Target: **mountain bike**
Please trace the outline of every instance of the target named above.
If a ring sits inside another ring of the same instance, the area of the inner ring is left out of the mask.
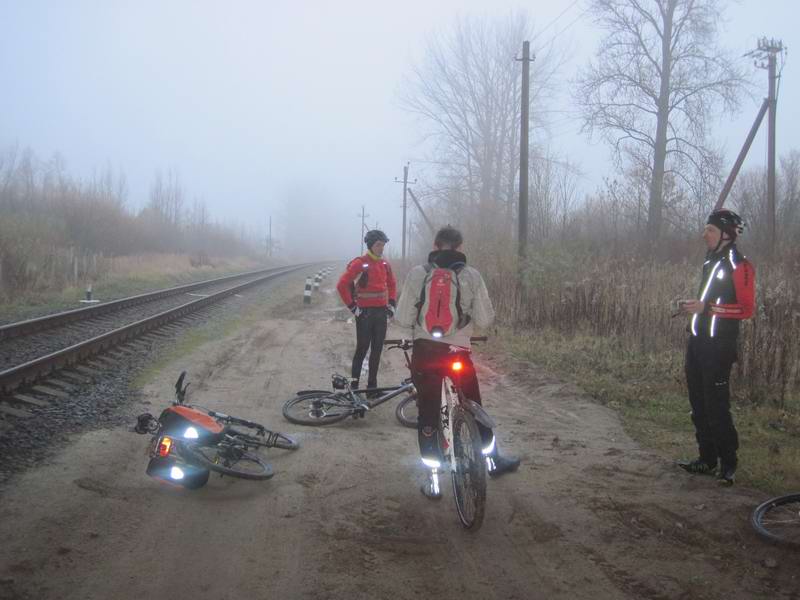
[[[438,431],[443,458],[442,466],[426,463],[431,469],[431,481],[438,492],[438,473],[440,468],[451,475],[455,504],[460,521],[465,528],[475,532],[480,528],[484,518],[486,503],[487,471],[481,436],[478,423],[491,429],[496,426],[482,406],[465,396],[461,386],[461,377],[464,372],[464,364],[461,359],[460,352],[456,352],[442,367],[441,407]],[[470,337],[470,342],[487,341],[486,337]]]
[[[800,493],[794,493],[772,498],[764,502],[754,509],[751,515],[751,523],[757,533],[769,541],[795,547],[800,549]]]
[[[199,488],[207,483],[210,471],[225,475],[252,480],[263,480],[271,478],[274,474],[272,467],[257,454],[261,448],[277,448],[295,451],[299,446],[297,442],[284,434],[272,431],[260,424],[212,410],[185,404],[185,397],[189,384],[184,385],[186,371],[180,374],[175,386],[176,400],[157,419],[148,412],[139,416],[134,431],[138,433],[152,435],[149,451],[150,460],[146,473],[157,479],[191,489]]]
[[[356,419],[365,417],[367,412],[392,399],[407,394],[403,401],[415,402],[416,390],[410,378],[406,378],[397,386],[370,388],[353,388],[348,377],[335,373],[332,377],[332,390],[302,390],[297,392],[295,396],[284,403],[282,411],[284,416],[289,422],[302,425],[319,426],[339,422],[349,417]],[[399,349],[403,351],[407,367],[410,369],[410,360],[407,352],[413,343],[408,340],[386,340],[384,344],[388,350]]]

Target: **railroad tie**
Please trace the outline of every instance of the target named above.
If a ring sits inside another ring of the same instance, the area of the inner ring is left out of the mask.
[[[51,387],[39,384],[41,385],[34,385],[31,389],[35,391],[43,394],[60,398],[64,399],[69,398],[69,394]]]
[[[0,403],[0,413],[20,418],[29,418],[34,416],[33,414],[27,411],[15,408],[7,405],[3,403]]]
[[[17,393],[12,396],[14,401],[24,404],[41,407],[45,407],[50,406],[50,402],[24,394]]]

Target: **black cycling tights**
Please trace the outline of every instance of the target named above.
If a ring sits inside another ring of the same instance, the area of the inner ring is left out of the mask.
[[[382,350],[382,346],[386,336],[387,326],[387,309],[383,307],[361,309],[362,313],[356,318],[356,349],[353,359],[351,375],[354,379],[359,379],[363,361],[368,351],[370,351],[368,381],[368,387],[377,387],[377,378]]]

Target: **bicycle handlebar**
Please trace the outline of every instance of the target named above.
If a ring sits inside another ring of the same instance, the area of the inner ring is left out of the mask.
[[[413,340],[407,339],[388,339],[383,342],[384,345],[400,345],[409,344],[413,343]],[[473,336],[469,338],[471,342],[483,342],[488,341],[488,336]]]

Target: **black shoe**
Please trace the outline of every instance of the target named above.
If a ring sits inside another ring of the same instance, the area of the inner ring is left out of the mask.
[[[490,477],[498,477],[503,474],[513,472],[517,470],[520,464],[520,459],[515,457],[505,457],[498,455],[486,457],[487,466]]]
[[[368,391],[366,394],[366,398],[369,399],[375,399],[379,398],[382,394],[382,392],[378,391]]]
[[[684,460],[678,461],[677,465],[691,474],[708,475],[713,475],[716,469],[716,465],[711,465],[699,458],[692,461]]]
[[[736,467],[729,467],[722,465],[719,472],[718,476],[718,480],[721,485],[730,486],[734,485],[735,481],[735,475]]]

